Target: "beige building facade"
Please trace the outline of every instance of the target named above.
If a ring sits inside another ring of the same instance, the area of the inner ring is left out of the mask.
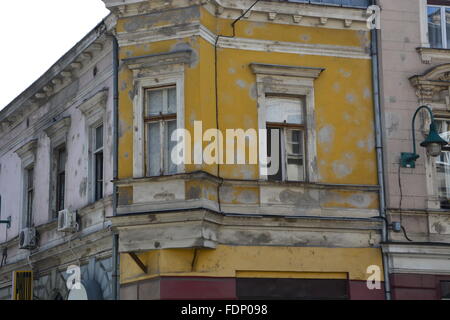
[[[391,227],[388,242],[383,245],[383,252],[388,255],[392,297],[396,299],[441,299],[449,296],[450,266],[450,230],[449,197],[450,187],[449,154],[446,148],[437,158],[428,156],[425,149],[419,146],[428,134],[428,129],[431,121],[428,112],[420,111],[415,122],[415,135],[419,157],[414,168],[403,168],[400,162],[401,152],[413,152],[412,122],[415,111],[422,105],[430,107],[435,117],[437,128],[444,139],[448,140],[448,125],[450,117],[450,100],[449,96],[450,78],[450,1],[420,0],[382,0],[377,3],[381,8],[381,29],[378,33],[380,53],[379,76],[381,87],[381,99],[384,136],[384,154],[387,210],[389,222],[400,222],[405,229],[395,233]]]

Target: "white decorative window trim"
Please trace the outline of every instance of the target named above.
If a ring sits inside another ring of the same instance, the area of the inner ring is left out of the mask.
[[[88,170],[88,199],[89,203],[95,202],[95,186],[94,182],[95,178],[95,161],[93,156],[95,139],[94,137],[95,133],[95,129],[101,125],[103,125],[103,137],[105,142],[105,131],[107,120],[106,106],[108,98],[108,89],[103,89],[95,94],[80,105],[78,108],[84,115],[86,124],[86,131],[88,139],[88,163],[89,161]],[[105,190],[105,181],[102,189]]]
[[[428,23],[427,4],[427,0],[419,0],[420,10],[419,8],[420,20],[420,34],[421,46],[425,48],[429,48],[430,46],[428,35]]]
[[[307,151],[306,155],[307,165],[306,182],[318,182],[317,153],[317,140],[315,114],[314,82],[324,70],[323,68],[317,68],[290,66],[252,63],[250,66],[252,70],[256,75],[258,107],[258,123],[259,129],[266,129],[266,98],[267,94],[300,96],[305,98],[306,128],[307,139],[306,143],[307,147]],[[268,179],[261,175],[260,179]],[[262,169],[262,163],[260,163],[260,169]]]
[[[410,78],[410,83],[416,91],[418,101],[418,105],[428,105],[432,110],[436,119],[450,119],[450,64],[442,64],[428,71],[422,75],[416,75]],[[437,210],[441,208],[439,197],[436,170],[435,158],[429,156],[422,150],[424,157],[425,175],[426,179],[427,193],[427,201],[426,205],[429,210]],[[420,121],[420,127],[422,134],[424,139],[428,133],[428,129],[431,121],[428,115],[424,117],[419,117]]]
[[[44,130],[51,142],[51,147],[52,149],[67,142],[67,135],[71,125],[71,119],[70,117],[66,117],[54,123],[45,129]]]
[[[34,163],[35,163],[36,158],[36,154],[38,142],[37,138],[28,142],[14,152],[21,158],[22,162],[22,168],[26,168],[30,166]]]
[[[184,97],[185,65],[191,63],[192,51],[176,51],[174,52],[166,53],[128,59],[123,60],[133,72],[134,76],[134,87],[138,89],[133,102],[134,127],[133,152],[133,178],[141,178],[146,176],[145,163],[146,150],[145,141],[145,128],[144,121],[145,99],[145,91],[150,88],[175,85],[177,93],[177,128],[185,128],[184,116],[185,112],[184,103]],[[182,173],[186,169],[183,164],[178,167],[178,173]]]
[[[56,156],[55,151],[59,148],[64,145],[66,152],[66,157],[68,154],[68,149],[67,138],[71,125],[71,117],[65,117],[54,123],[45,129],[44,130],[50,140],[50,167],[49,200],[49,219],[53,221],[56,217],[56,196],[52,190],[57,183],[55,163]],[[67,190],[67,180],[65,184]],[[67,192],[65,192],[65,197],[67,196]],[[66,163],[67,166],[67,160]]]
[[[420,47],[422,48],[417,48],[417,52],[418,52],[422,61],[422,63],[427,64],[436,63],[440,62],[441,63],[449,63],[450,61],[450,49],[428,48],[430,47]]]
[[[105,119],[106,109],[106,105],[108,97],[108,89],[103,89],[95,94],[90,98],[83,102],[78,108],[82,112],[85,117],[87,126],[92,126],[101,121]]]
[[[25,144],[14,152],[21,158],[21,170],[22,202],[20,208],[20,212],[21,212],[19,224],[22,227],[31,227],[26,225],[27,217],[27,208],[28,198],[26,187],[27,189],[28,177],[28,169],[35,166],[36,159],[36,155],[38,143],[38,139],[33,139]]]

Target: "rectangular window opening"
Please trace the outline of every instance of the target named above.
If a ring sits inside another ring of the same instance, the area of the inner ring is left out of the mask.
[[[269,176],[268,179],[272,181],[306,181],[306,163],[305,158],[306,154],[305,150],[306,132],[304,117],[304,107],[303,99],[295,97],[288,97],[266,96],[266,104],[267,102],[266,110],[267,146],[268,157],[278,154],[278,159],[279,167],[275,174]],[[272,138],[274,130],[278,130],[279,136],[278,144],[272,145]],[[273,149],[278,148],[279,152]]]
[[[66,150],[65,146],[56,149],[56,161],[57,165],[56,172],[56,209],[57,213],[65,209],[65,194],[66,172],[66,165],[67,157]]]
[[[442,209],[450,209],[450,146],[448,145],[443,147],[442,151],[440,156],[436,158],[435,162],[436,166],[436,174],[438,186],[438,193]],[[437,128],[440,135],[443,139],[450,142],[450,120],[448,119],[446,120],[437,120]]]
[[[94,180],[94,200],[96,201],[101,200],[104,196],[104,155],[103,151],[104,149],[103,132],[104,128],[102,124],[94,129],[94,141],[93,146],[94,144],[93,157],[93,166],[94,172],[93,176]]]
[[[450,49],[450,4],[448,1],[436,0],[428,0],[427,12],[428,34],[430,46],[431,48],[444,49]]]
[[[166,87],[156,88],[146,90],[145,113],[144,118],[146,134],[146,176],[156,176],[176,174],[178,170],[177,166],[173,161],[172,156],[172,151],[176,144],[171,139],[173,133],[177,128],[177,93],[175,85]]]
[[[35,186],[34,181],[34,167],[30,167],[26,169],[26,208],[25,215],[26,213],[25,222],[25,227],[31,227],[33,222],[33,212],[34,190]]]

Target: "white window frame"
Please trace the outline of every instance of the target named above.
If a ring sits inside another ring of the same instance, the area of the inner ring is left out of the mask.
[[[146,176],[145,167],[145,132],[144,128],[145,92],[148,88],[175,85],[177,89],[177,129],[185,128],[184,81],[185,83],[185,67],[194,63],[193,58],[192,51],[188,50],[180,50],[167,53],[162,53],[124,59],[123,61],[133,73],[133,85],[136,90],[133,101],[133,178],[143,178]],[[178,173],[185,172],[185,165],[183,164],[178,166]]]
[[[34,204],[36,192],[36,182],[35,178],[36,174],[34,163],[33,163],[24,168],[23,176],[24,186],[23,184],[24,190],[24,214],[23,227],[28,228],[33,227],[34,222],[33,220],[35,214],[34,210]],[[29,214],[29,192],[30,188],[29,183],[29,176],[31,169],[33,175],[32,179],[32,183],[33,197],[31,204],[31,214]],[[29,219],[29,225],[27,223]]]
[[[146,133],[144,117],[146,98],[146,91],[153,88],[174,86],[176,87],[177,105],[177,129],[184,128],[184,65],[180,65],[179,68],[175,68],[175,72],[163,74],[156,74],[156,77],[148,77],[141,79],[135,80],[135,84],[138,88],[138,92],[134,100],[134,136],[133,151],[134,155],[133,160],[133,174],[134,178],[140,178],[147,177],[146,166],[146,154],[147,150],[146,141]],[[177,173],[181,173],[185,171],[185,165],[182,164],[177,167]]]
[[[95,129],[101,125],[103,125],[103,144],[104,160],[106,157],[106,140],[105,129],[108,122],[107,120],[106,107],[109,91],[103,89],[95,94],[80,105],[78,108],[83,114],[85,119],[87,136],[88,136],[88,146],[87,150],[88,154],[88,203],[95,203],[95,158],[94,154],[95,144]],[[104,169],[103,177],[104,175],[103,188],[103,196],[105,196],[106,186],[105,171]],[[105,159],[103,164],[105,169]]]
[[[90,166],[90,182],[91,188],[90,186],[91,200],[92,202],[96,201],[100,201],[104,198],[105,194],[105,160],[104,162],[105,156],[105,126],[103,121],[99,121],[90,127],[90,160],[89,158]],[[96,200],[96,155],[101,152],[103,153],[103,174],[102,172],[103,179],[102,194],[102,198]],[[96,148],[97,143],[96,138],[96,131],[100,126],[104,127],[102,131],[103,139],[102,147],[97,149]]]
[[[281,181],[294,182],[307,182],[308,178],[307,153],[308,153],[307,144],[308,139],[307,126],[305,114],[306,104],[305,100],[305,96],[289,95],[291,96],[281,95],[272,95],[268,96],[266,95],[265,99],[270,98],[286,98],[294,100],[298,100],[300,103],[301,112],[303,119],[303,124],[300,125],[304,128],[290,127],[285,127],[281,128],[280,133],[280,139],[281,143],[279,152],[281,152],[280,156],[281,160],[280,166],[282,177]],[[288,163],[287,144],[288,134],[287,134],[290,130],[297,131],[301,131],[303,136],[302,142],[303,152],[303,172],[304,180],[293,180],[289,179],[288,174]],[[269,127],[273,128],[278,126],[267,126],[268,122],[266,118],[266,126],[265,124],[266,131]]]
[[[305,179],[298,182],[309,183],[313,183],[318,182],[319,178],[317,163],[317,140],[315,115],[314,80],[318,78],[324,68],[316,68],[262,64],[252,63],[251,67],[256,76],[258,109],[258,123],[259,129],[267,129],[266,125],[267,121],[266,98],[269,95],[289,95],[299,97],[304,97],[304,120],[306,140],[304,145],[305,153]],[[269,176],[260,175],[260,179],[267,181]],[[260,160],[260,174],[262,171],[263,164]],[[284,158],[282,162],[285,163]]]
[[[56,201],[57,193],[57,165],[58,151],[63,145],[66,153],[65,184],[64,203],[67,208],[67,186],[70,184],[67,168],[69,149],[67,138],[71,127],[71,117],[65,117],[56,122],[44,130],[50,141],[50,145],[51,155],[50,159],[49,196],[49,220],[51,221],[56,220],[58,215],[57,208],[57,199]],[[54,186],[56,190],[52,190]]]
[[[428,37],[427,42],[428,40],[428,45],[433,49],[450,49],[448,46],[447,39],[447,30],[446,26],[447,22],[445,12],[446,14],[446,9],[450,9],[450,6],[436,5],[430,5],[426,4],[426,20],[425,18]],[[431,47],[431,43],[429,39],[428,28],[428,8],[430,8],[431,7],[436,8],[440,8],[441,22],[441,30],[442,44],[442,48]]]
[[[437,158],[427,156],[432,172],[432,177],[431,182],[433,186],[432,187],[432,195],[431,199],[434,200],[436,208],[441,209],[442,207],[440,193],[439,188],[439,184],[437,172],[437,163],[436,165]],[[437,116],[435,119],[436,122],[442,121],[446,122],[450,124],[450,114],[446,114],[445,116]],[[427,121],[426,125],[429,126],[429,121]],[[449,128],[450,130],[450,126],[449,124]]]
[[[171,153],[168,146],[167,141],[172,139],[168,135],[168,122],[176,122],[177,118],[170,120],[161,119],[152,121],[145,121],[144,127],[145,143],[145,168],[146,176],[151,177],[149,173],[150,168],[150,164],[149,151],[150,145],[148,128],[150,124],[159,124],[159,131],[160,139],[159,143],[160,155],[159,163],[160,169],[160,173],[154,176],[170,175],[174,173],[166,172],[166,168],[169,164],[169,157],[171,157]],[[167,108],[168,106],[168,91],[173,88],[176,90],[176,85],[170,86],[155,87],[145,89],[145,95],[144,110],[148,107],[149,101],[147,100],[148,96],[148,92],[153,91],[163,91],[163,106],[162,115],[169,115]],[[176,172],[178,174],[178,167]],[[145,117],[145,111],[144,113],[144,119]],[[178,122],[176,127],[178,128]],[[177,104],[178,107],[178,101]]]
[[[21,178],[22,198],[20,224],[21,228],[30,227],[33,225],[33,216],[35,216],[35,211],[31,218],[30,225],[28,226],[26,225],[28,212],[27,213],[28,195],[27,189],[28,185],[28,169],[33,168],[34,191],[34,195],[36,195],[36,159],[37,147],[38,143],[37,140],[31,140],[15,151],[16,154],[20,157],[21,161]],[[33,198],[33,205],[35,201],[35,197]]]

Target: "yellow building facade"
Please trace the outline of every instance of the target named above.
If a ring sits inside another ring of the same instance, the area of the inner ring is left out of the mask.
[[[118,151],[118,206],[112,225],[119,238],[121,299],[164,299],[327,298],[333,299],[382,298],[383,266],[380,246],[382,221],[373,217],[379,216],[379,194],[375,140],[370,30],[365,9],[280,1],[203,1],[104,1],[117,19],[115,34],[119,44]],[[279,154],[264,149],[265,144],[258,145],[260,154],[268,153],[280,163],[277,171],[267,177],[261,173],[262,161],[251,148],[252,132],[256,132],[260,141],[267,128],[270,141],[278,129]],[[171,133],[176,129],[186,129],[192,137],[182,141],[185,163],[173,163]],[[246,155],[243,163],[232,149],[240,142],[226,131],[239,129],[249,134],[244,138]],[[205,161],[205,154],[209,154],[218,161]],[[367,286],[372,279],[376,287]]]

